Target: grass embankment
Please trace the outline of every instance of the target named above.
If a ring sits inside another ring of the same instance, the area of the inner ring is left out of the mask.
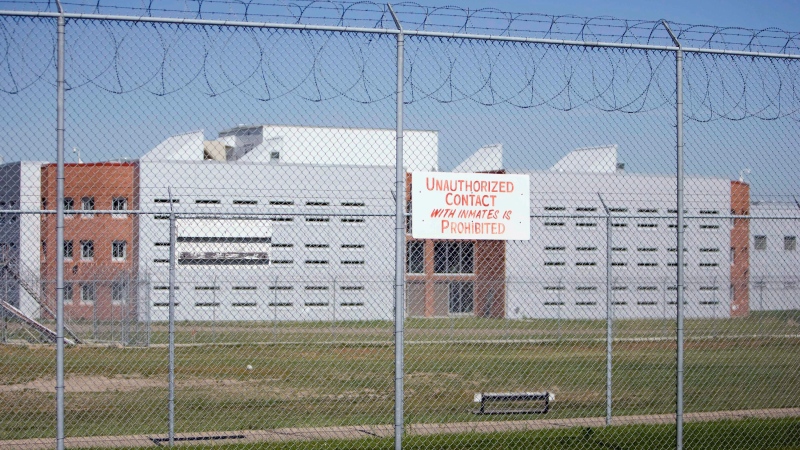
[[[196,343],[176,349],[176,432],[191,432],[393,423],[394,357],[390,327],[382,323],[336,324],[303,324],[270,325],[216,324],[214,330],[198,331],[205,324],[180,324],[180,341]],[[605,323],[587,321],[505,321],[493,319],[460,319],[456,320],[409,321],[406,352],[406,423],[436,423],[493,420],[535,419],[540,416],[474,416],[471,399],[475,392],[549,390],[557,395],[548,418],[600,417],[605,415]],[[800,343],[797,326],[781,315],[766,315],[749,318],[687,323],[685,390],[686,412],[800,407]],[[163,345],[144,348],[79,346],[66,349],[66,431],[68,436],[163,434],[167,428],[167,350]],[[661,339],[661,321],[620,321],[613,356],[613,411],[615,415],[674,413],[675,346],[671,339]],[[55,436],[55,393],[26,383],[55,379],[53,347],[0,346],[0,440]],[[259,334],[257,343],[225,344],[242,339],[248,328]]]

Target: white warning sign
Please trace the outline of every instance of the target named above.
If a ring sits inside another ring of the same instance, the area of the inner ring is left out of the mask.
[[[414,238],[432,239],[499,240],[530,240],[530,200],[529,175],[521,175],[468,173],[412,172],[412,234]]]

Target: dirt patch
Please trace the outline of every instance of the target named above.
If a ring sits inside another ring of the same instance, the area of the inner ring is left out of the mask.
[[[75,375],[65,377],[65,391],[71,393],[87,393],[115,391],[120,392],[127,392],[151,388],[168,388],[168,380],[154,377],[147,378],[134,375],[109,377],[88,375]],[[228,379],[208,379],[192,378],[176,380],[177,386],[182,389],[189,388],[216,387],[240,387],[251,382]],[[55,380],[51,378],[40,378],[29,382],[6,385],[0,385],[0,393],[30,390],[45,393],[55,393]]]

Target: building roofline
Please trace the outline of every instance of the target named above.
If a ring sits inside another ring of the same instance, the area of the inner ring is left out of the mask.
[[[236,130],[247,129],[262,127],[272,127],[295,128],[324,129],[360,130],[375,131],[397,131],[393,128],[380,128],[360,127],[356,127],[312,125],[301,125],[281,124],[265,123],[263,124],[259,124],[239,125],[229,128],[221,130],[218,133],[228,132]],[[413,129],[407,128],[403,131],[429,132],[434,133],[438,133],[439,130],[431,129]]]
[[[645,177],[676,178],[676,174],[651,173],[633,172],[581,172],[558,171],[547,169],[531,170],[521,169],[523,170],[505,168],[509,174],[536,174],[559,175],[566,175],[571,174],[575,175],[592,176],[617,177],[634,177],[641,178]],[[737,180],[731,180],[724,177],[704,175],[686,175],[685,179],[703,179],[734,182],[740,183]]]
[[[64,163],[64,167],[91,167],[106,166],[104,167],[113,166],[135,166],[139,164],[139,160],[133,160],[131,161],[123,161],[125,162],[117,161],[94,162],[82,163]],[[57,166],[57,163],[49,162],[43,164],[43,167]]]
[[[309,167],[334,168],[339,169],[344,168],[370,168],[393,169],[395,166],[385,165],[346,164],[321,164],[299,163],[279,163],[256,161],[244,161],[240,160],[228,161],[206,160],[147,160],[142,163],[174,163],[200,165],[207,164],[211,165],[230,166],[235,166],[239,165],[244,166],[279,167]]]

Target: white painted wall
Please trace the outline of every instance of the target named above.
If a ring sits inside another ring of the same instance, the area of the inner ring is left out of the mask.
[[[239,161],[222,163],[215,161],[147,161],[140,164],[140,202],[142,210],[167,214],[170,205],[156,200],[167,199],[167,188],[172,188],[176,212],[203,212],[208,220],[221,212],[272,218],[271,266],[178,266],[177,320],[288,320],[299,321],[332,320],[390,320],[393,314],[394,220],[394,169],[390,167],[274,164]],[[158,245],[169,242],[169,221],[152,215],[143,215],[140,220],[140,269],[150,277],[151,289],[141,296],[149,307],[140,308],[140,319],[167,320],[168,272],[168,260],[168,246]],[[219,200],[218,205],[196,204],[197,200]],[[324,216],[328,222],[308,221]],[[271,202],[294,202],[290,205],[275,205]],[[328,245],[324,248],[310,248],[306,245]],[[236,205],[243,200],[257,204]],[[324,264],[314,264],[307,261],[328,261]],[[219,307],[197,306],[218,303]],[[329,205],[308,205],[309,201]],[[361,248],[342,248],[356,244]],[[287,265],[276,261],[293,261]],[[364,219],[354,223],[349,219]]]
[[[261,125],[253,127],[227,130],[220,133],[220,140],[233,147],[245,147],[246,154],[235,149],[232,152],[238,161],[261,162],[272,162],[271,152],[280,152],[279,163],[290,164],[302,164],[394,166],[396,151],[395,129],[375,129],[287,126],[281,125]],[[404,130],[404,164],[407,171],[422,170],[438,171],[438,131]],[[253,128],[260,128],[260,132],[256,134],[252,133]],[[228,136],[222,136],[231,132],[235,132]]]
[[[507,318],[604,318],[606,314],[606,230],[605,213],[598,194],[602,196],[614,216],[612,231],[612,261],[620,265],[613,266],[615,314],[618,318],[667,317],[673,315],[675,291],[670,289],[675,284],[676,230],[669,225],[675,223],[675,178],[667,176],[623,174],[531,172],[531,210],[533,215],[530,241],[512,241],[508,243],[506,255],[507,295]],[[685,244],[687,317],[728,316],[730,275],[729,249],[731,220],[714,219],[715,215],[728,215],[730,208],[730,182],[724,179],[708,178],[687,178],[685,183],[687,214],[704,217],[686,220]]]
[[[0,226],[0,242],[10,250],[10,256],[18,261],[21,275],[33,286],[39,287],[41,240],[40,216],[35,214],[7,215]],[[29,161],[0,164],[0,202],[4,202],[3,209],[36,211],[41,208],[41,162]],[[9,301],[21,309],[27,315],[36,319],[39,315],[38,302],[26,292],[12,283],[2,295],[8,294]]]
[[[750,310],[773,310],[800,309],[800,245],[794,250],[787,250],[784,245],[784,238],[792,236],[800,240],[800,208],[795,202],[752,202],[750,209],[751,214],[750,227]],[[756,236],[764,236],[766,240],[766,248],[762,250],[755,247]]]

